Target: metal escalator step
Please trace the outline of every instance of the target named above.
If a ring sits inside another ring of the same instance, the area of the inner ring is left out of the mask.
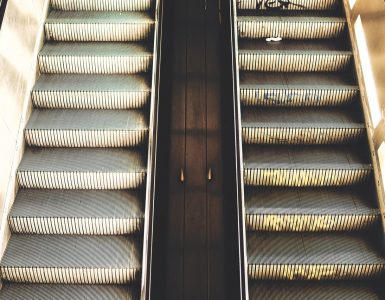
[[[253,13],[241,14],[237,17],[238,31],[239,38],[259,38],[280,37],[284,39],[327,39],[340,37],[346,28],[346,19],[342,17],[332,15],[329,13],[310,11],[301,12],[295,11],[285,11],[284,13],[279,11],[258,11]]]
[[[58,10],[70,10],[74,11],[79,10],[102,11],[143,11],[151,9],[152,5],[152,0],[129,0],[131,1],[123,0],[95,0],[91,1],[87,0],[51,0],[51,5],[53,9]]]
[[[130,234],[139,232],[143,229],[144,217],[144,192],[133,191],[58,190],[21,189],[18,193],[8,218],[10,228],[12,233],[42,234],[81,234],[114,235]]]
[[[38,56],[38,60],[40,72],[45,73],[62,73],[85,74],[130,74],[146,72],[151,69],[152,59],[152,50],[144,44],[140,43],[131,43],[89,42],[85,43],[75,42],[70,43],[66,42],[50,42],[45,44]]]
[[[23,300],[27,299],[34,300],[50,299],[61,300],[66,300],[70,299],[77,300],[133,300],[139,298],[139,293],[135,288],[122,285],[81,285],[59,284],[29,284],[5,283],[0,291],[0,298],[6,300]]]
[[[258,72],[240,72],[240,98],[243,105],[250,106],[260,106],[264,107],[275,106],[291,107],[308,106],[334,106],[348,104],[355,100],[359,92],[359,87],[344,73],[271,73]]]
[[[0,266],[3,280],[15,282],[38,283],[92,284],[125,284],[138,280],[141,267],[141,241],[134,237],[65,235],[24,235],[12,234]]]
[[[127,109],[140,108],[148,105],[151,93],[151,88],[150,81],[144,76],[138,75],[48,75],[43,74],[39,78],[32,91],[32,99],[34,107],[43,108],[62,108],[85,109]]]
[[[243,142],[251,144],[342,144],[356,141],[362,138],[366,132],[365,125],[359,116],[350,109],[322,108],[293,108],[289,109],[269,108],[253,108],[247,107],[242,109],[242,134]]]
[[[302,0],[280,1],[276,1],[270,2],[272,1],[250,0],[237,0],[237,9],[262,10],[270,10],[274,9],[291,10],[334,10],[340,6],[340,0]]]
[[[353,233],[340,232],[328,233],[278,233],[248,232],[247,237],[248,267],[249,277],[253,279],[318,280],[333,280],[356,279],[372,278],[383,274],[385,267],[385,260],[382,256],[380,244],[375,237],[368,234],[365,235]]]
[[[239,49],[238,53],[239,59],[239,66],[241,70],[254,71],[277,72],[328,72],[345,70],[351,64],[353,53],[346,48],[347,42],[343,43],[343,39],[339,40],[284,40],[280,42],[266,42],[266,40],[257,39],[259,40],[243,40],[239,41]]]
[[[248,230],[261,231],[322,231],[359,230],[371,228],[380,222],[380,212],[376,205],[375,196],[369,188],[365,189],[361,186],[356,188],[352,187],[344,188],[291,188],[249,187],[245,189],[246,226]]]
[[[66,189],[125,189],[138,188],[145,184],[146,173],[147,169],[146,162],[147,158],[144,149],[137,149],[117,148],[113,149],[99,148],[27,148],[17,171],[17,178],[19,185],[23,188]]]
[[[136,41],[148,39],[153,31],[154,21],[150,13],[142,12],[115,12],[73,11],[64,11],[52,10],[45,23],[45,35],[47,40],[62,41]]]
[[[57,109],[35,109],[32,113],[29,121],[25,129],[25,139],[27,144],[31,146],[52,147],[123,147],[141,145],[147,140],[148,132],[148,118],[146,112],[138,110],[79,110]]]
[[[279,300],[283,299],[290,300],[306,300],[310,299],[319,300],[325,299],[334,300],[382,300],[380,290],[371,283],[358,281],[345,281],[342,285],[340,282],[322,281],[313,282],[307,281],[254,281],[249,281],[249,294],[250,300],[264,300],[268,299],[273,300]]]
[[[320,186],[343,186],[361,183],[369,179],[372,172],[372,167],[369,161],[370,157],[366,151],[348,146],[335,146],[331,147],[319,146],[289,146],[243,145],[244,172],[244,177],[245,185],[264,186],[289,186],[293,187]]]

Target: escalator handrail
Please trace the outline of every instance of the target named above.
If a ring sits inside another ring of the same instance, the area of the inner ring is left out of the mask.
[[[7,4],[8,0],[0,0],[0,27],[1,29],[4,17]]]
[[[238,238],[239,270],[240,274],[240,299],[245,300],[249,300],[248,291],[247,260],[245,218],[244,195],[243,159],[241,125],[241,111],[240,102],[239,81],[238,44],[237,19],[237,0],[232,0],[230,6],[231,43],[232,74],[233,92],[234,121],[235,145],[236,178],[237,198],[236,196],[237,204]]]
[[[154,207],[155,195],[155,184],[157,143],[158,123],[159,100],[160,88],[160,69],[161,59],[162,37],[163,7],[163,0],[155,0],[155,22],[154,37],[153,52],[154,50],[152,73],[152,84],[151,95],[150,118],[148,140],[148,160],[146,192],[145,209],[144,235],[143,242],[142,270],[141,289],[141,300],[149,300],[151,297],[151,282],[152,260],[153,236]]]

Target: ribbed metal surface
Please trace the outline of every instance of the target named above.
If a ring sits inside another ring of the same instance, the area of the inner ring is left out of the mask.
[[[333,127],[334,124],[330,124],[330,126],[317,124],[307,127],[302,124],[294,124],[290,127],[285,124],[271,124],[271,127],[257,126],[250,127],[245,125],[242,129],[243,142],[253,144],[253,143],[264,144],[338,144],[342,144],[353,141],[356,141],[364,135],[365,129],[357,127],[338,127],[338,125]]]
[[[41,75],[32,92],[32,99],[34,107],[43,108],[102,109],[133,109],[145,107],[148,104],[150,95],[150,85],[149,81],[145,76],[133,75],[128,76],[120,75]]]
[[[346,233],[263,233],[250,233],[247,235],[248,269],[249,276],[254,279],[286,279],[290,280],[297,279],[305,280],[336,279],[340,280],[345,279],[359,279],[379,276],[385,269],[385,259],[378,256],[379,248],[375,241],[370,240],[376,237],[368,235],[362,235]]]
[[[152,52],[145,45],[129,43],[98,43],[93,42],[89,43],[49,43],[44,46],[38,57],[39,68],[42,73],[50,73],[93,74],[131,74],[145,72],[150,69],[152,61]]]
[[[23,189],[19,191],[9,217],[9,223],[11,231],[17,233],[40,234],[87,234],[110,235],[130,234],[143,230],[144,214],[144,193],[135,191],[109,191],[63,190],[45,190]]]
[[[352,55],[350,52],[304,52],[280,51],[250,51],[244,50],[239,52],[239,65],[241,70],[252,71],[281,72],[315,72],[324,71],[322,72],[339,71],[343,70],[348,66],[351,61]]]
[[[376,286],[383,278],[385,270],[385,259],[383,253],[382,236],[379,232],[382,218],[373,181],[371,158],[366,142],[366,128],[359,99],[360,93],[355,75],[350,41],[346,32],[346,22],[342,7],[342,1],[330,0],[315,1],[311,0],[276,1],[240,0],[237,4],[237,14],[239,91],[241,106],[241,130],[243,148],[244,202],[247,251],[248,297],[254,299],[381,299],[381,292]]]
[[[291,109],[286,111],[282,110],[264,108],[260,109],[252,108],[246,108],[242,110],[242,130],[243,142],[251,144],[343,144],[356,141],[364,136],[365,130],[365,125],[355,116],[353,111],[345,109],[324,109],[322,110],[310,108],[304,109]]]
[[[281,37],[287,39],[319,39],[336,38],[340,36],[344,30],[346,25],[345,19],[333,17],[298,17],[300,16],[292,17],[289,16],[284,18],[272,16],[260,16],[256,17],[252,16],[238,16],[238,33],[240,38],[258,38]]]
[[[246,226],[249,230],[262,231],[334,231],[371,229],[374,225],[378,225],[380,220],[380,211],[376,206],[375,195],[370,191],[360,186],[356,188],[351,187],[343,188],[302,188],[304,189],[270,187],[266,188],[261,187],[245,188]]]
[[[31,94],[33,109],[24,132],[26,150],[17,171],[18,192],[8,217],[8,223],[12,234],[0,266],[0,279],[5,283],[0,292],[0,299],[139,299],[141,293],[142,245],[147,238],[144,234],[146,193],[147,160],[153,55],[153,34],[155,27],[155,0],[97,0],[93,1],[75,0],[52,0],[50,12],[45,24],[45,44],[38,55],[39,77]]]
[[[244,179],[246,185],[265,186],[288,186],[295,187],[318,186],[342,186],[356,184],[364,182],[368,179],[372,171],[372,165],[364,158],[365,154],[348,147],[340,147],[326,148],[322,146],[305,146],[301,147],[289,146],[278,146],[244,145]]]
[[[276,9],[291,10],[332,10],[337,8],[341,5],[339,0],[301,0],[279,1],[257,0],[237,0],[237,9],[262,10],[272,10]]]
[[[93,148],[87,149],[75,148],[71,149],[61,148],[55,148],[35,149],[27,148],[24,155],[17,172],[17,180],[21,187],[28,188],[61,189],[126,189],[142,187],[145,182],[146,174],[146,169],[145,152],[138,150]]]
[[[358,87],[345,78],[345,74],[325,73],[279,73],[247,72],[240,72],[240,97],[242,105],[249,106],[274,107],[305,107],[309,106],[316,107],[345,105],[353,102],[359,94]]]
[[[25,139],[27,144],[31,146],[52,147],[117,147],[134,146],[142,144],[147,141],[148,129],[148,122],[146,114],[140,111],[114,110],[41,110],[35,109],[32,114],[25,130]]]
[[[37,300],[45,299],[66,300],[70,299],[77,300],[131,300],[138,299],[138,292],[134,289],[136,288],[119,285],[72,285],[68,284],[66,285],[44,284],[40,285],[30,284],[4,284],[0,292],[0,298],[6,300],[26,300],[24,299]]]
[[[121,41],[139,41],[149,38],[153,30],[154,22],[150,15],[146,13],[132,12],[116,12],[62,11],[52,11],[49,15],[45,24],[45,35],[48,40],[59,41]]]
[[[352,102],[358,93],[358,89],[351,87],[317,88],[311,88],[304,86],[296,88],[285,88],[281,86],[273,86],[269,87],[263,86],[256,86],[240,85],[240,96],[243,105],[252,106],[260,106],[269,107],[274,106],[291,107],[314,106],[335,106],[345,104]]]
[[[50,235],[12,235],[1,263],[1,273],[4,280],[16,282],[41,283],[91,284],[123,284],[135,281],[141,269],[141,250],[139,246],[140,241],[133,238],[108,236],[72,236]]]
[[[152,0],[129,0],[131,1],[123,0],[95,0],[91,1],[87,0],[51,0],[51,5],[53,9],[58,10],[79,10],[102,11],[142,11],[149,10],[153,2]]]
[[[319,281],[315,282],[293,281],[257,281],[259,282],[249,281],[249,298],[252,300],[279,300],[283,299],[290,300],[302,300],[315,299],[319,300],[323,299],[336,300],[382,300],[380,291],[371,284],[366,282],[354,281],[336,282],[323,282]]]

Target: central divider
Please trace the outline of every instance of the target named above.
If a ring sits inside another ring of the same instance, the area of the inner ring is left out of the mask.
[[[152,280],[152,291],[153,299],[243,299],[240,295],[240,272],[238,247],[240,239],[238,229],[236,164],[233,95],[231,56],[230,23],[228,19],[230,7],[228,1],[206,0],[164,0],[164,13],[162,59],[160,77],[162,81],[160,93],[159,124],[156,179],[157,177],[154,223],[154,238]]]

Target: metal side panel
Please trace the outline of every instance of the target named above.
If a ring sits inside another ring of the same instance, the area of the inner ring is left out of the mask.
[[[371,116],[373,112],[369,104],[371,100],[370,100],[366,91],[366,87],[362,67],[362,62],[359,53],[354,25],[351,20],[352,15],[349,2],[346,0],[342,0],[344,9],[344,13],[347,20],[347,25],[349,34],[350,42],[354,56],[354,62],[355,72],[360,89],[365,92],[360,94],[360,101],[362,106],[367,128],[367,139],[372,156],[371,156],[373,165],[375,185],[377,193],[378,205],[380,208],[382,215],[382,231],[385,235],[385,222],[384,218],[385,214],[385,185],[380,164],[379,152],[376,148],[374,138],[374,126]]]

